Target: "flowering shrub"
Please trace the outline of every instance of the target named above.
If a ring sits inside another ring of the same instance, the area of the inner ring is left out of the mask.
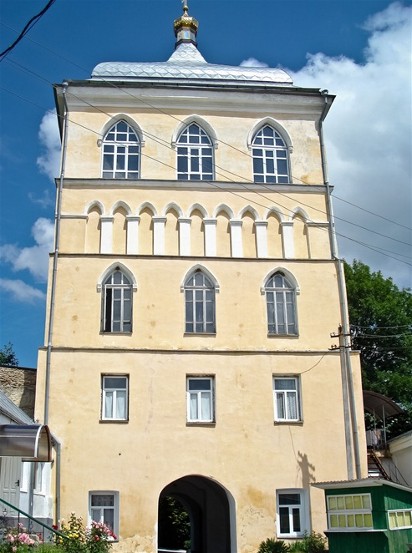
[[[67,553],[109,553],[111,546],[111,542],[117,539],[115,535],[104,523],[100,523],[93,521],[90,527],[85,528],[81,517],[77,517],[72,513],[67,523],[62,520],[60,532],[65,535],[70,539],[66,539],[56,536],[56,543],[61,546],[62,550]]]
[[[39,544],[39,540],[37,536],[29,535],[26,529],[20,522],[17,527],[8,530],[4,538],[5,542],[4,549],[5,553],[23,553],[31,551],[33,548]]]
[[[105,553],[109,551],[111,546],[111,542],[117,539],[115,535],[104,523],[100,523],[93,521],[90,528],[86,529],[87,543],[89,553]]]

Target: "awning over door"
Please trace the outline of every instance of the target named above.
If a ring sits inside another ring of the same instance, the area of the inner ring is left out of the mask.
[[[23,458],[24,461],[41,462],[50,462],[52,459],[52,452],[51,435],[48,426],[35,424],[31,425],[25,425],[7,424],[5,425],[0,425],[0,456],[15,456]]]

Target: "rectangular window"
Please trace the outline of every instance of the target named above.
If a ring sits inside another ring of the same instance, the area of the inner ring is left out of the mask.
[[[296,377],[274,377],[273,380],[274,408],[274,413],[275,421],[282,422],[295,422],[301,420],[301,415],[299,389],[299,379]]]
[[[118,492],[94,491],[89,493],[89,523],[94,522],[104,523],[117,537],[119,534],[119,496]]]
[[[410,508],[405,510],[392,510],[388,511],[388,524],[390,530],[394,530],[408,528],[412,528],[412,511]]]
[[[298,489],[292,489],[288,490],[277,490],[277,531],[278,537],[300,537],[309,531],[307,519],[307,509],[305,505],[305,494],[304,490]]]
[[[371,494],[356,494],[354,495],[335,495],[327,497],[327,504],[328,526],[328,530],[345,530],[372,529],[373,525],[371,501]]]
[[[110,375],[102,376],[102,403],[101,414],[102,420],[128,420],[128,376],[124,375],[120,376]]]
[[[187,422],[198,422],[205,423],[214,421],[214,377],[187,377],[187,384],[186,392],[187,396]]]

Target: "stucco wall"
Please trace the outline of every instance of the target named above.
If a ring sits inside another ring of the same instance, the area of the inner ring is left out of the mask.
[[[36,383],[36,370],[27,368],[0,366],[0,390],[30,417],[33,418],[34,414],[35,393]]]

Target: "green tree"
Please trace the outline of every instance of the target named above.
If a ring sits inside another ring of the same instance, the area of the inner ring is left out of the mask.
[[[410,290],[398,288],[390,278],[384,278],[380,272],[372,272],[368,266],[356,260],[350,265],[345,262],[345,273],[353,348],[359,350],[361,354],[362,379],[364,389],[375,391],[391,398],[405,409],[405,415],[400,417],[401,426],[398,431],[412,429],[412,295]]]
[[[9,343],[4,345],[0,350],[0,366],[18,366],[19,363],[13,348],[13,345],[9,342]]]

